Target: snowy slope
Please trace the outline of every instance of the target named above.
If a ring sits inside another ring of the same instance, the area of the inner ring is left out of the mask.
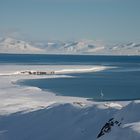
[[[117,110],[112,110],[108,113],[106,113],[106,110],[101,109],[96,106],[96,105],[92,107],[87,108],[75,107],[69,104],[61,104],[63,105],[59,105],[44,109],[39,110],[37,111],[26,113],[19,113],[13,114],[9,116],[0,118],[0,131],[1,133],[0,138],[5,138],[5,140],[16,140],[14,139],[23,140],[27,140],[31,139],[36,140],[85,140],[95,140],[101,125]]]
[[[18,40],[11,38],[3,38],[5,39],[1,39],[0,44],[0,53],[43,53],[43,50],[35,47],[24,41]]]
[[[139,113],[140,103],[136,103],[132,104],[130,103],[129,105],[120,110],[113,108],[100,108],[99,105],[94,105],[90,107],[86,107],[74,106],[70,104],[63,104],[50,106],[50,107],[26,113],[19,112],[19,113],[12,114],[8,116],[2,116],[0,119],[0,139],[9,140],[16,140],[14,139],[23,140],[27,140],[31,139],[38,140],[59,140],[57,139],[66,140],[97,140],[133,140],[139,140],[140,136],[140,120]],[[117,121],[121,117],[125,118],[120,126],[112,126],[111,130],[104,135],[97,139],[97,137],[102,127],[112,116],[115,116]],[[120,114],[117,117],[113,114]]]
[[[126,106],[116,113],[115,114],[113,117],[120,122],[120,126],[116,125],[112,126],[111,131],[107,133],[99,139],[104,140],[126,140],[124,139],[131,140],[139,140],[140,138],[140,110],[139,112],[140,106],[140,101],[132,101],[131,103]]]

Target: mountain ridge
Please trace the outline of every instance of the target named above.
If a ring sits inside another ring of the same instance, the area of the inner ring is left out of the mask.
[[[61,42],[63,41],[57,41],[39,42],[31,42],[20,40],[15,39],[11,38],[2,38],[0,41],[0,53],[21,53],[26,54],[30,53],[39,54],[72,54],[79,55],[77,54],[96,55],[140,55],[140,43],[131,42],[114,44],[109,45],[101,41],[89,40],[71,41]]]

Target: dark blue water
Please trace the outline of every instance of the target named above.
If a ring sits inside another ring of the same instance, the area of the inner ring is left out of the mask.
[[[34,64],[43,65],[47,64],[52,65],[61,65],[59,64],[68,65],[95,65],[93,64],[112,66],[116,66],[116,68],[103,71],[99,72],[78,74],[68,74],[75,77],[71,78],[66,78],[46,79],[42,79],[26,80],[21,82],[20,84],[35,86],[40,88],[44,90],[48,90],[53,92],[57,94],[58,95],[70,96],[83,97],[90,98],[96,100],[127,100],[140,99],[140,57],[136,56],[87,56],[59,55],[19,55],[1,54],[0,57],[0,64],[25,64],[32,65]],[[101,90],[103,94],[103,96],[101,96],[101,95]]]
[[[85,74],[72,74],[77,77],[71,78],[65,78],[47,79],[29,80],[21,82],[21,83],[25,85],[36,86],[42,89],[51,91],[59,95],[83,97],[92,98],[95,100],[125,100],[140,99],[140,71],[123,72],[119,72],[115,71],[111,70],[113,71],[108,71],[100,72]],[[101,90],[104,95],[105,96],[101,97]]]
[[[140,62],[140,57],[136,56],[100,56],[84,55],[86,56],[80,55],[47,55],[39,54],[41,55],[31,54],[0,54],[0,64],[10,63],[11,64],[21,64],[38,65],[42,65],[51,64],[49,65],[56,64],[63,64],[67,65],[71,64],[75,65],[76,64],[86,65],[98,64],[104,64],[108,65],[112,64],[112,65],[116,64],[120,64],[123,63],[123,64],[127,63],[136,64]]]

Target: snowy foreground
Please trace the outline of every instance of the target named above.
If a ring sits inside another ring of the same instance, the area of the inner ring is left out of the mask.
[[[90,101],[84,98],[70,97],[57,96],[50,92],[46,91],[42,91],[41,89],[34,87],[20,86],[16,84],[17,80],[40,78],[55,78],[62,77],[73,78],[65,74],[74,72],[81,72],[98,71],[106,69],[106,67],[96,66],[77,66],[76,70],[73,66],[33,66],[11,65],[0,65],[0,140],[97,140],[95,139],[104,140],[140,140],[140,101],[134,101],[130,102],[126,101],[120,102],[100,102]],[[27,71],[25,70],[31,71],[32,70],[53,71],[61,73],[61,75],[35,75],[21,74],[20,71]]]

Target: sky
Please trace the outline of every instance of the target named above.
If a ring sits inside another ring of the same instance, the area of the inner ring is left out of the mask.
[[[69,40],[86,39],[101,40],[113,42],[114,41],[140,41],[140,7],[139,9],[140,4],[140,0],[0,0],[0,36],[6,36],[21,37],[30,39],[35,40]]]

